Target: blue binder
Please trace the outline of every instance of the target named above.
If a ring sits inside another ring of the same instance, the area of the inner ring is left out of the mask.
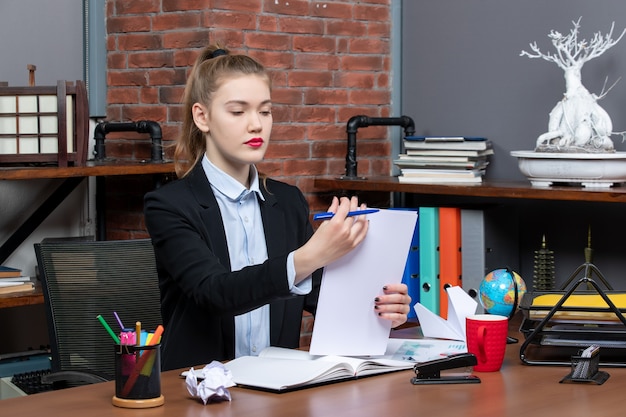
[[[411,298],[411,308],[408,314],[409,319],[417,317],[413,306],[420,301],[420,281],[419,276],[420,272],[419,267],[419,215],[416,223],[412,240],[408,255],[402,280],[402,283],[406,284],[408,288],[408,293]]]
[[[419,261],[420,295],[419,300],[422,305],[434,313],[439,315],[439,255],[438,251],[439,239],[438,208],[434,207],[420,207],[418,212],[419,224]]]

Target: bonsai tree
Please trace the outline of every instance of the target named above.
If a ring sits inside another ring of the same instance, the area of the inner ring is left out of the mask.
[[[601,55],[616,44],[626,34],[626,28],[617,39],[613,39],[614,22],[611,26],[609,33],[603,36],[600,32],[595,33],[590,41],[578,39],[581,17],[573,23],[574,27],[566,36],[552,29],[548,36],[557,52],[554,53],[542,53],[535,41],[529,45],[532,52],[522,51],[520,55],[532,58],[540,58],[554,63],[564,71],[566,90],[564,96],[551,111],[549,117],[548,131],[537,138],[535,152],[615,152],[614,146],[610,136],[618,133],[624,136],[624,132],[612,132],[612,122],[610,116],[598,103],[613,86],[605,91],[604,87],[599,96],[591,93],[583,86],[581,78],[582,67],[588,61]]]

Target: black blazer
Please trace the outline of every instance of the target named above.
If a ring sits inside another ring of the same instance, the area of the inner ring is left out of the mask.
[[[266,201],[259,201],[268,253],[268,261],[231,273],[228,249],[220,210],[200,162],[187,176],[146,194],[144,211],[146,224],[154,245],[161,293],[161,307],[165,330],[162,340],[162,370],[203,365],[213,360],[226,360],[234,358],[234,316],[254,309],[265,304],[270,304],[270,341],[273,346],[296,348],[299,344],[300,327],[303,310],[315,312],[322,270],[315,271],[312,292],[306,296],[293,296],[288,289],[286,263],[288,254],[304,244],[313,233],[309,218],[308,204],[299,189],[288,184],[268,179],[265,186],[260,186]]]

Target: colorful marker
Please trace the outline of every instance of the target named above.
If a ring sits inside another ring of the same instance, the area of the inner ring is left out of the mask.
[[[96,317],[100,322],[105,329],[110,335],[117,344],[121,343],[119,338],[113,331],[108,324],[101,315],[97,315]]]

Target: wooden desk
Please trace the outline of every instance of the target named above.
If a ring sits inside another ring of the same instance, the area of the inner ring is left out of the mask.
[[[519,344],[508,346],[504,365],[500,372],[476,373],[483,381],[479,384],[414,386],[408,381],[415,374],[410,370],[281,394],[276,394],[240,388],[231,388],[232,402],[204,405],[199,400],[190,398],[178,371],[163,372],[162,391],[165,397],[165,405],[153,409],[139,410],[117,408],[110,403],[115,385],[111,382],[0,401],[0,414],[8,416],[36,416],[45,413],[46,417],[101,416],[209,416],[300,417],[313,416],[326,417],[437,416],[490,417],[543,416],[552,415],[573,417],[580,416],[622,417],[624,413],[621,395],[626,382],[626,369],[604,368],[611,376],[603,385],[558,383],[570,370],[566,367],[528,366],[519,363]],[[401,330],[401,337],[413,337],[418,333],[415,327]]]

